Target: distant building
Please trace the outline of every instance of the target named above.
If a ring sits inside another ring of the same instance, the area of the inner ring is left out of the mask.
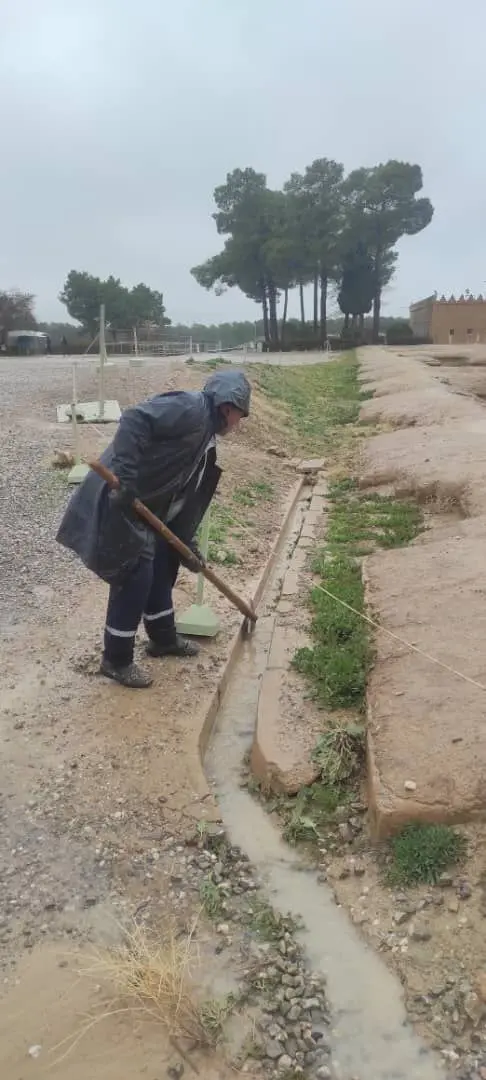
[[[439,300],[436,293],[410,306],[410,323],[415,338],[430,338],[434,344],[470,344],[486,342],[486,300],[480,295],[476,298],[471,294],[461,295],[457,301],[453,295],[448,299],[443,295]]]

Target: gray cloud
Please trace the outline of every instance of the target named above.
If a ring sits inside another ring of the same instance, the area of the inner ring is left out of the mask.
[[[433,224],[420,236],[402,241],[399,271],[386,297],[386,309],[404,314],[410,300],[434,291],[486,290],[486,269],[482,231],[486,200],[483,116],[486,81],[483,51],[486,31],[486,9],[481,0],[470,0],[463,13],[452,0],[367,0],[340,0],[339,4],[314,0],[181,0],[174,5],[158,0],[19,0],[3,17],[0,45],[0,99],[2,103],[2,234],[0,248],[0,287],[16,285],[36,292],[40,317],[63,317],[64,310],[55,299],[71,267],[103,275],[114,272],[128,284],[141,280],[163,290],[172,319],[207,321],[257,316],[257,308],[235,291],[219,299],[201,290],[189,275],[190,268],[220,247],[211,217],[213,189],[233,167],[250,165],[267,172],[271,184],[280,185],[292,170],[300,170],[316,156],[342,159],[347,169],[395,157],[422,164],[426,191],[437,208]]]

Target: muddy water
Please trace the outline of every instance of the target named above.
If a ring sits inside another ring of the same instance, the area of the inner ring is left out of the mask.
[[[439,1080],[445,1076],[441,1065],[408,1025],[399,982],[380,959],[360,938],[344,911],[336,905],[328,888],[317,882],[316,874],[307,867],[298,854],[286,845],[267,814],[240,785],[242,759],[251,744],[255,721],[260,678],[264,670],[272,631],[272,619],[268,614],[259,620],[254,636],[245,645],[241,660],[228,687],[205,763],[208,776],[214,785],[225,824],[232,842],[246,852],[264,883],[268,897],[275,909],[303,920],[304,928],[299,935],[312,968],[326,976],[333,1017],[334,1057],[337,1077],[347,1080]]]

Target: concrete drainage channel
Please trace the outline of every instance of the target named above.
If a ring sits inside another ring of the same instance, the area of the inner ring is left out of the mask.
[[[360,938],[343,909],[338,907],[329,888],[317,880],[317,873],[299,854],[285,844],[269,816],[241,784],[242,764],[253,744],[261,680],[266,668],[274,625],[274,611],[280,597],[281,582],[302,524],[302,502],[289,520],[260,604],[260,617],[253,637],[243,644],[227,681],[204,761],[206,773],[215,794],[229,840],[247,855],[273,908],[282,915],[290,915],[302,928],[295,933],[311,972],[326,979],[332,1016],[331,1037],[333,1059],[331,1068],[313,1066],[303,1073],[309,1077],[326,1076],[342,1080],[436,1080],[444,1080],[445,1072],[439,1060],[418,1037],[408,1023],[399,982],[380,959]],[[284,1073],[285,1077],[302,1074],[302,1070]]]

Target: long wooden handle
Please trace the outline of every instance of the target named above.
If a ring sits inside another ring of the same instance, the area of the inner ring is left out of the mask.
[[[138,498],[133,500],[133,507],[139,515],[181,555],[183,559],[193,564],[197,563],[199,572],[217,588],[243,615],[254,623],[258,620],[254,609],[248,604],[225,582],[209,567],[201,563],[183,541],[178,537],[154,514]],[[90,460],[87,465],[101,477],[114,490],[120,486],[118,478],[99,460]]]

